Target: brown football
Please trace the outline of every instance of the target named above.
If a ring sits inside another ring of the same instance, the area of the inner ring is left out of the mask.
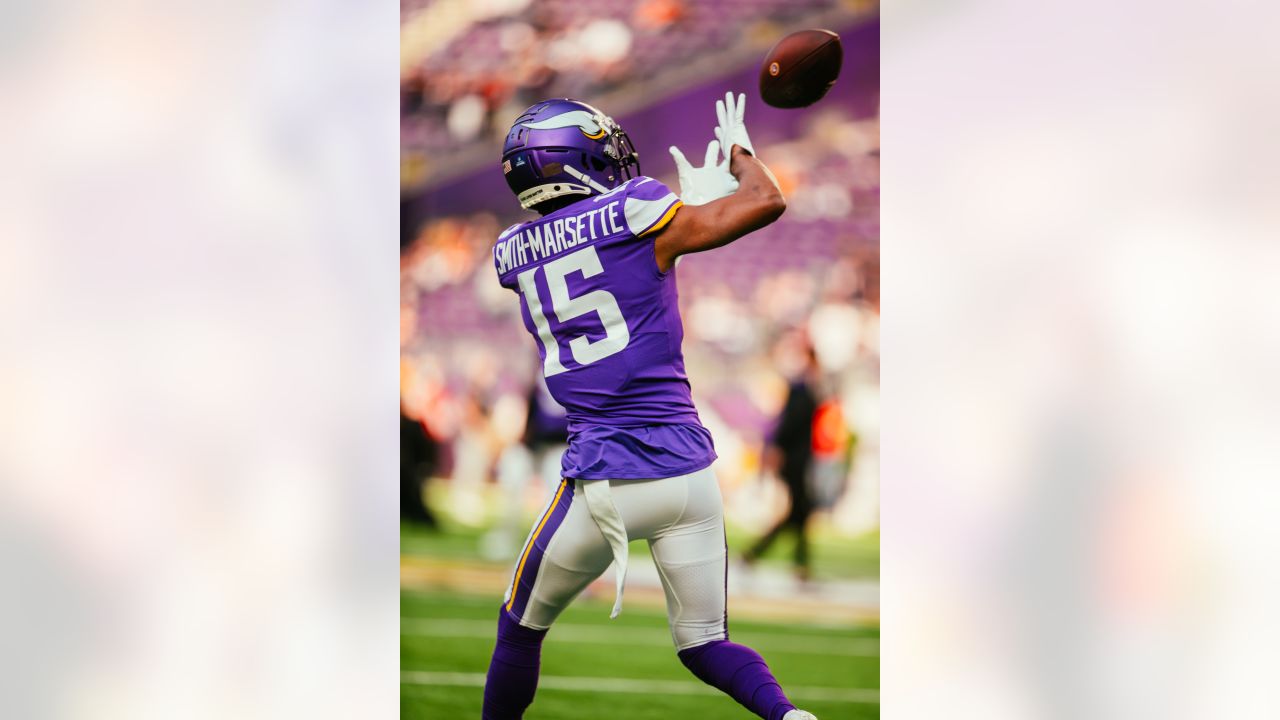
[[[779,108],[797,108],[809,106],[823,98],[838,78],[842,63],[843,53],[840,38],[836,33],[826,30],[812,29],[795,32],[781,39],[768,53],[761,68],[759,83],[762,99],[769,105]]]

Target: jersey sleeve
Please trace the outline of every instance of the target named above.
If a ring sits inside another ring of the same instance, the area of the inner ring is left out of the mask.
[[[647,177],[642,177],[631,183],[627,189],[624,210],[625,221],[630,232],[637,237],[641,237],[659,231],[669,223],[683,203],[665,184]]]

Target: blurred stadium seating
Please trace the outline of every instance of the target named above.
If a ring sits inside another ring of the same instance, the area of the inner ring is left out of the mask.
[[[533,102],[550,97],[588,98],[617,116],[657,89],[668,88],[759,56],[780,36],[779,29],[810,23],[832,25],[875,14],[878,3],[859,0],[611,0],[584,4],[575,0],[482,0],[474,2],[447,0],[402,0],[401,142],[405,184],[416,186],[460,165],[476,163],[476,148],[500,138],[511,118]]]

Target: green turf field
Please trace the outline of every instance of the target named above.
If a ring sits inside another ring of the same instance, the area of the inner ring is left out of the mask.
[[[700,720],[749,720],[755,716],[732,700],[695,679],[677,659],[662,608],[633,599],[618,619],[610,621],[611,589],[606,600],[582,597],[561,616],[544,645],[542,674],[536,702],[525,716],[527,720],[651,720],[685,718]],[[482,518],[480,526],[466,524],[452,512],[445,485],[436,484],[434,500],[443,526],[437,531],[406,523],[401,528],[401,555],[474,571],[481,576],[458,584],[453,591],[420,588],[401,592],[401,717],[426,720],[480,717],[483,681],[494,642],[498,605],[513,559],[484,560],[477,551],[489,518]],[[825,720],[857,720],[879,717],[879,631],[877,625],[821,624],[821,616],[802,622],[760,621],[730,614],[731,638],[755,647],[765,657],[794,702]],[[879,533],[874,532],[855,538],[837,536],[820,521],[811,525],[815,580],[871,580],[879,575]],[[761,561],[762,567],[789,568],[794,539],[785,536]],[[731,556],[736,556],[755,539],[754,534],[730,525],[727,530]],[[638,540],[632,551],[647,556],[648,552]]]
[[[628,607],[617,620],[608,620],[610,602],[581,600],[567,610],[549,634],[543,652],[541,685],[526,720],[665,720],[678,717],[702,720],[748,720],[755,715],[693,678],[675,656],[664,614],[653,609]],[[426,719],[480,718],[482,683],[492,648],[499,597],[407,591],[402,593],[401,618],[402,718]],[[731,638],[751,645],[763,654],[794,701],[823,720],[853,720],[879,717],[879,628],[754,622],[730,619]]]

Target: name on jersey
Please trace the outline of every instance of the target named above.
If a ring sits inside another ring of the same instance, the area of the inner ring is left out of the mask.
[[[497,243],[493,250],[498,274],[502,275],[515,268],[549,257],[569,248],[605,237],[621,233],[624,229],[621,220],[621,200],[617,200],[602,207],[576,215],[556,219],[550,222],[532,224]]]

